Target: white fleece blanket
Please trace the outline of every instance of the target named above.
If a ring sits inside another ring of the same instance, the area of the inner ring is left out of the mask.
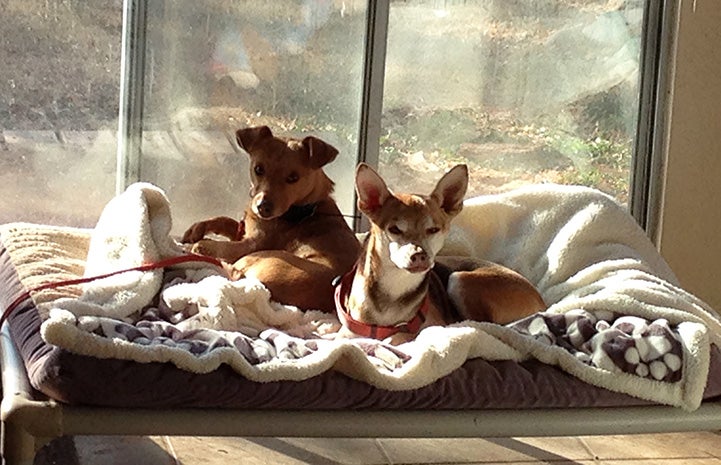
[[[710,343],[719,344],[721,325],[718,315],[704,303],[680,288],[674,275],[634,220],[612,198],[589,188],[543,185],[468,200],[456,221],[443,253],[493,260],[517,270],[537,285],[549,307],[546,311],[507,326],[473,322],[427,328],[414,341],[395,348],[371,339],[336,339],[336,317],[313,311],[305,312],[275,303],[261,283],[248,280],[231,282],[212,266],[195,264],[163,271],[133,272],[91,282],[78,292],[37,302],[43,316],[42,335],[47,342],[81,354],[146,362],[167,361],[194,372],[210,372],[224,362],[253,381],[303,380],[333,368],[382,388],[393,390],[415,389],[445,376],[471,358],[518,361],[533,358],[552,364],[589,383],[633,396],[690,410],[699,407],[708,374]],[[92,232],[85,272],[87,277],[183,253],[179,245],[170,237],[171,215],[167,198],[156,186],[137,183],[108,204]]]

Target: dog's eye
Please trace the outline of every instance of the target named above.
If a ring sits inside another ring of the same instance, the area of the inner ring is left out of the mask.
[[[431,235],[438,233],[440,230],[440,228],[438,227],[431,227],[427,229],[426,230],[426,234]]]
[[[391,234],[398,235],[402,234],[402,233],[401,229],[394,225],[393,225],[389,227],[388,230]]]
[[[286,178],[286,182],[289,184],[293,184],[299,181],[299,175],[296,173],[292,173]]]
[[[261,165],[255,165],[254,170],[255,175],[259,176],[263,176],[265,174],[265,170],[263,166]]]

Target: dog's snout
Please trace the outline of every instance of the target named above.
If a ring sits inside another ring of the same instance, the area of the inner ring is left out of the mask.
[[[389,247],[390,257],[391,261],[399,268],[403,269],[412,273],[426,273],[433,265],[434,260],[432,255],[423,247],[414,243],[400,244],[392,242]]]
[[[264,218],[268,218],[272,216],[274,207],[273,202],[267,199],[263,198],[256,205],[257,212],[260,217]]]

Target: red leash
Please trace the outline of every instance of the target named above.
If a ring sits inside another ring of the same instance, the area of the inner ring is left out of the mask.
[[[0,317],[0,328],[12,312],[24,301],[30,298],[32,294],[44,290],[74,285],[82,284],[110,277],[120,274],[132,271],[148,271],[190,262],[203,262],[222,267],[221,262],[215,258],[196,254],[187,254],[141,265],[132,268],[124,269],[101,275],[47,283],[25,291],[17,298],[5,309]]]

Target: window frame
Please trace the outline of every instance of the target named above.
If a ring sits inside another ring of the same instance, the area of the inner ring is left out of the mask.
[[[635,146],[632,159],[629,199],[629,211],[654,242],[658,244],[659,227],[663,193],[664,153],[666,134],[667,112],[670,96],[668,90],[672,79],[668,71],[675,33],[675,20],[677,13],[677,3],[666,0],[646,0],[644,8],[643,31],[640,62],[641,67],[639,104]]]

